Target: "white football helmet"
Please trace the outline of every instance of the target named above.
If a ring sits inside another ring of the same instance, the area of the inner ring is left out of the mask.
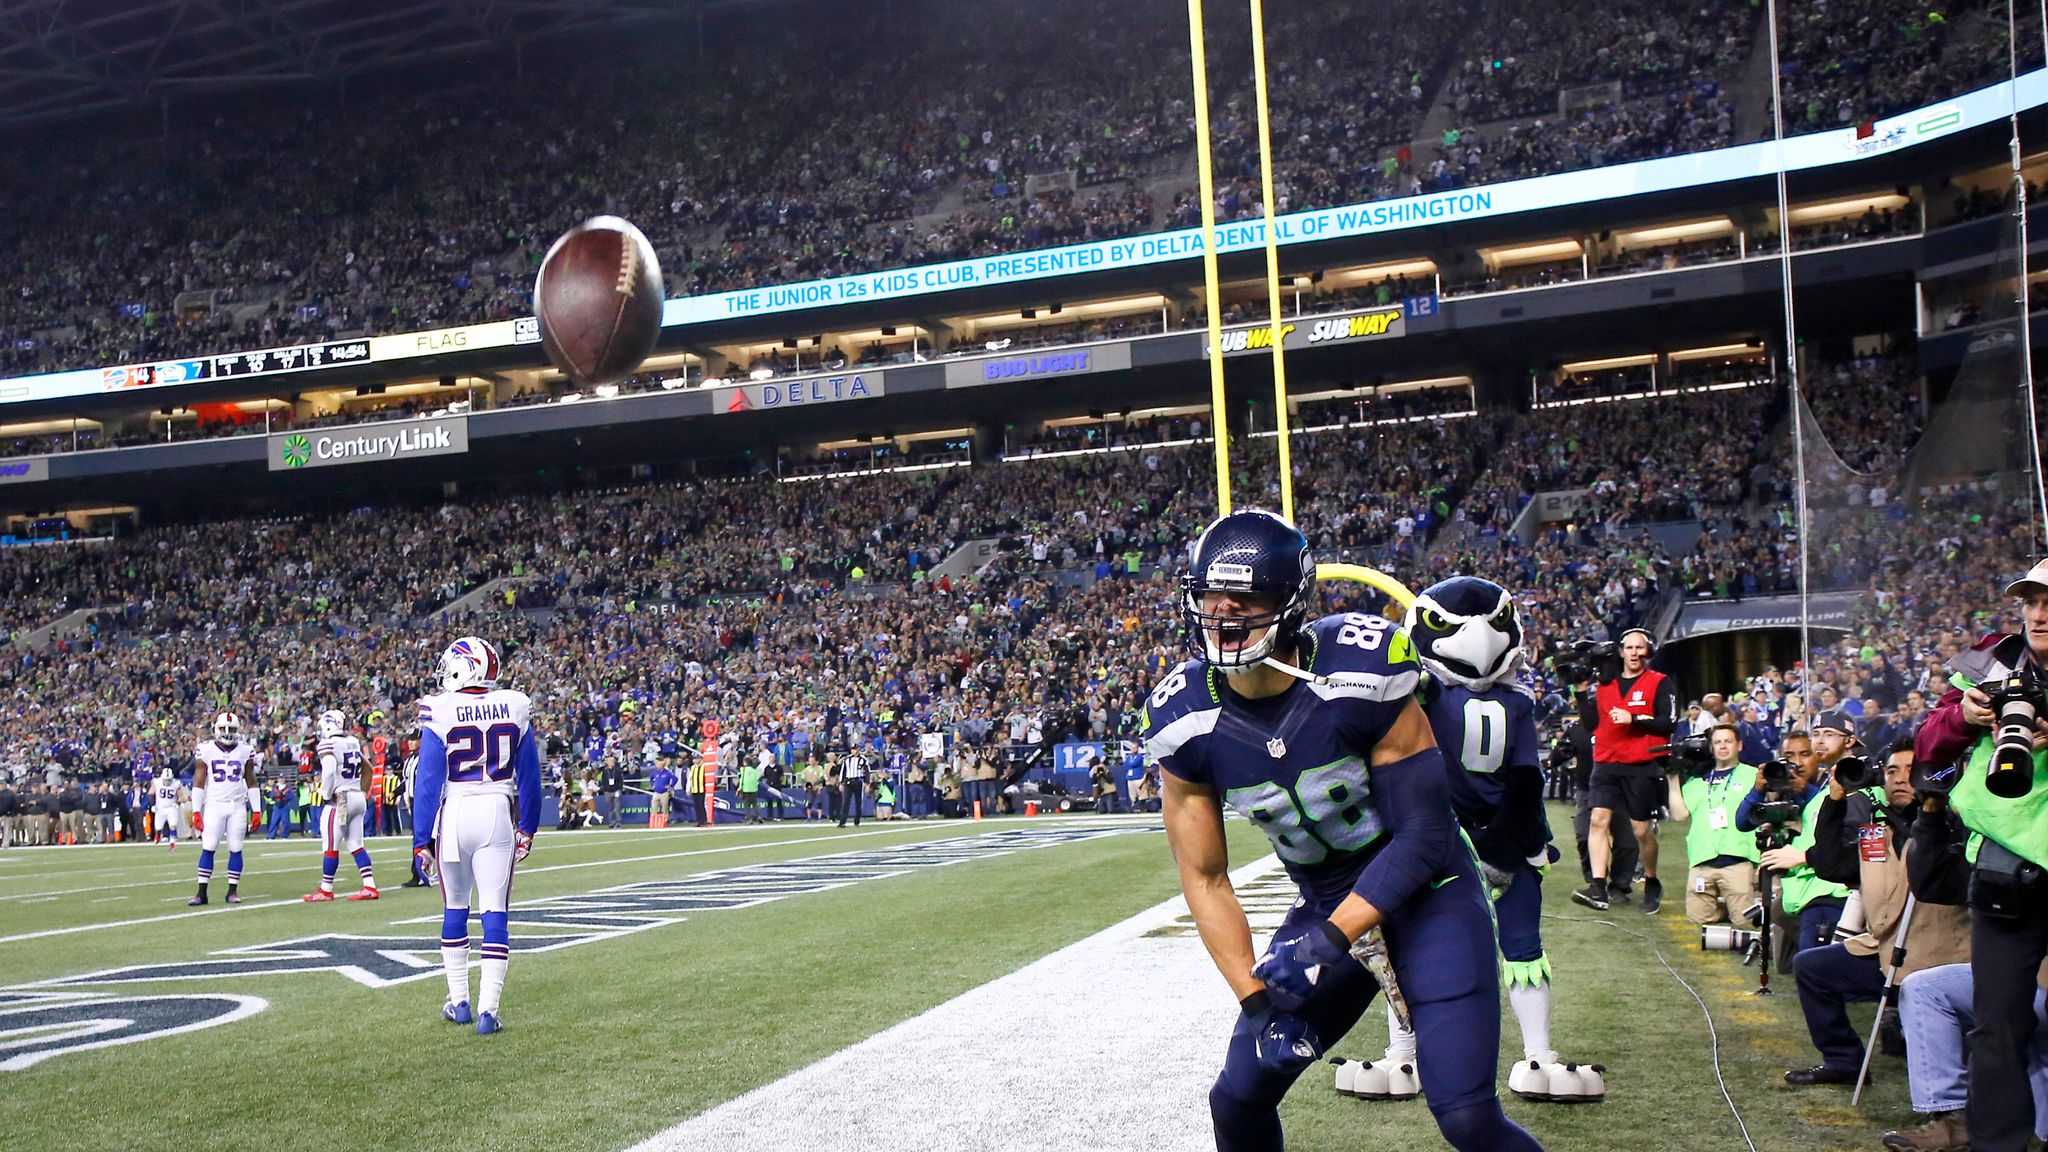
[[[212,730],[215,743],[224,748],[231,748],[239,743],[241,732],[241,723],[236,715],[223,711],[214,720]]]
[[[331,709],[321,713],[318,722],[319,735],[323,738],[334,738],[345,734],[347,725],[345,716],[341,711]]]
[[[494,647],[484,640],[473,636],[465,636],[455,641],[442,655],[439,668],[439,677],[443,691],[456,691],[468,688],[495,688],[499,673],[499,657]]]

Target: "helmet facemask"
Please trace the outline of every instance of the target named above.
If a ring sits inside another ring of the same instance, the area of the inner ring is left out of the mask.
[[[1183,583],[1184,610],[1194,645],[1203,660],[1227,676],[1239,676],[1261,665],[1270,657],[1291,655],[1299,638],[1306,611],[1306,596],[1298,592],[1273,609],[1245,614],[1210,612],[1203,604],[1210,593],[1233,591],[1189,579]],[[1277,599],[1272,594],[1241,592],[1239,596]]]

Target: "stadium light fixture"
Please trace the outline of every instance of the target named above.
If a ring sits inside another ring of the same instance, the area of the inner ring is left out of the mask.
[[[1656,363],[1656,355],[1649,353],[1629,355],[1560,364],[1560,368],[1565,372],[1578,373],[1650,365]]]
[[[1615,232],[1615,239],[1623,249],[1643,245],[1664,244],[1731,234],[1737,231],[1732,221],[1724,217]]]
[[[1576,238],[1498,248],[1482,248],[1478,252],[1485,261],[1496,268],[1580,256],[1584,253],[1580,243]]]
[[[1765,349],[1759,344],[1736,343],[1701,347],[1672,351],[1667,355],[1672,362],[1681,362],[1704,359],[1721,358],[1735,358],[1764,355]]]
[[[1897,210],[1911,203],[1908,197],[1894,193],[1883,193],[1802,205],[1789,209],[1789,218],[1794,225],[1860,216],[1870,210],[1884,211]]]

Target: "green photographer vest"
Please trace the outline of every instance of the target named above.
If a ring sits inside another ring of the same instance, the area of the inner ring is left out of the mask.
[[[2011,800],[1992,795],[1985,783],[1995,745],[1995,738],[1987,732],[1971,749],[1963,776],[1950,793],[1949,804],[1971,833],[1965,854],[1975,864],[1984,838],[1988,838],[2028,861],[2048,869],[2048,752],[2034,751],[2032,786],[2025,795]]]
[[[1738,830],[1735,825],[1736,810],[1748,787],[1748,782],[1755,770],[1752,765],[1739,765],[1721,785],[1710,786],[1704,777],[1689,778],[1680,785],[1680,798],[1691,815],[1685,841],[1688,865],[1694,866],[1724,855],[1737,857],[1753,862],[1759,859],[1755,833]],[[1715,828],[1710,811],[1721,811],[1721,828]]]
[[[1780,884],[1784,910],[1789,915],[1796,915],[1808,904],[1816,899],[1834,897],[1846,899],[1851,890],[1848,886],[1825,880],[1817,876],[1810,866],[1803,864],[1784,874]],[[1819,808],[1827,797],[1827,789],[1821,789],[1806,805],[1802,812],[1801,830],[1790,846],[1809,852],[1816,841],[1815,830]],[[1872,788],[1862,790],[1881,811],[1885,801],[1880,790]]]

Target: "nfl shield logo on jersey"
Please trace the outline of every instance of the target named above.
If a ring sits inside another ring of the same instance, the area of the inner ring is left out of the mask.
[[[1267,751],[1274,758],[1283,758],[1286,753],[1286,747],[1282,739],[1277,736],[1268,740],[1266,744]]]

